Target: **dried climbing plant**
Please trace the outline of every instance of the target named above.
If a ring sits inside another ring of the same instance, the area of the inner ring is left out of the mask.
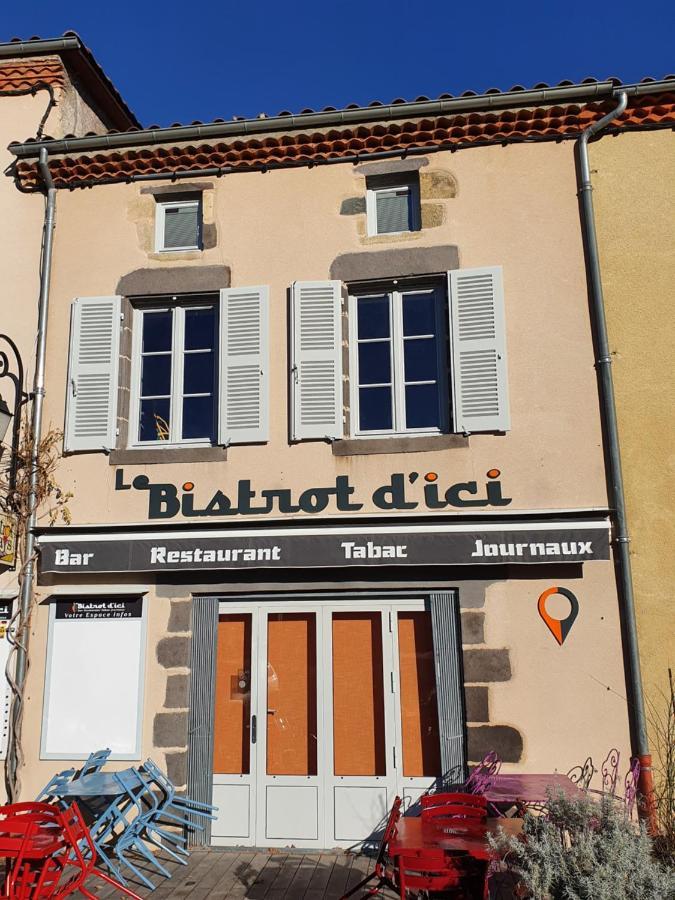
[[[14,490],[10,491],[10,449],[5,447],[0,463],[0,507],[16,520],[15,544],[17,579],[20,596],[34,558],[25,559],[25,536],[27,524],[32,508],[37,510],[38,524],[52,526],[60,522],[70,525],[71,515],[68,505],[73,496],[72,492],[63,490],[57,481],[57,469],[60,462],[63,432],[51,426],[40,440],[35,461],[37,477],[35,497],[31,496],[31,481],[34,447],[33,433],[28,417],[24,416],[22,435],[16,457],[16,477]],[[28,616],[23,620],[19,604],[8,624],[7,635],[10,645],[10,651],[6,668],[6,676],[12,693],[5,767],[5,781],[9,802],[13,802],[20,796],[20,781],[19,774],[24,758],[21,742],[21,729],[23,713],[23,686],[19,686],[14,679],[16,655],[18,648],[24,649],[27,670],[29,665],[28,640],[35,599],[32,594]]]

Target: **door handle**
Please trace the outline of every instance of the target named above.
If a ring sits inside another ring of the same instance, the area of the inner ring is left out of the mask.
[[[256,715],[252,715],[251,720],[251,744],[255,744],[257,740],[257,719]]]

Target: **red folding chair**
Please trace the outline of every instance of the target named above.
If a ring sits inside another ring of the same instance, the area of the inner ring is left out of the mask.
[[[54,806],[39,802],[26,802],[0,808],[0,855],[8,860],[3,893],[0,900],[45,900],[49,898],[64,898],[78,891],[91,900],[96,900],[95,896],[86,890],[83,883],[92,875],[100,878],[127,896],[140,900],[139,896],[96,868],[96,852],[89,832],[75,804],[63,811]]]
[[[60,860],[62,867],[73,867],[77,870],[62,890],[58,890],[53,897],[64,897],[77,891],[90,900],[96,900],[96,896],[85,888],[85,882],[91,877],[95,877],[113,886],[125,896],[141,900],[141,898],[109,875],[96,867],[97,853],[90,832],[85,823],[77,805],[75,803],[59,813],[64,831],[66,848]]]
[[[421,796],[421,816],[423,821],[442,829],[447,833],[469,834],[478,836],[485,834],[487,825],[487,804],[484,796],[476,794],[452,793],[440,793]]]
[[[379,847],[375,865],[373,871],[343,895],[339,900],[345,900],[377,878],[377,884],[368,888],[367,893],[371,895],[376,893],[385,885],[392,886],[390,871],[387,865],[391,866],[388,856],[388,846],[396,832],[396,827],[401,815],[402,798],[396,796],[388,817]]]
[[[468,856],[456,855],[443,849],[426,849],[409,850],[396,857],[394,871],[394,880],[398,888],[401,900],[406,900],[406,893],[420,893],[443,892],[469,900],[484,900],[488,897],[487,884],[487,862],[480,863]]]

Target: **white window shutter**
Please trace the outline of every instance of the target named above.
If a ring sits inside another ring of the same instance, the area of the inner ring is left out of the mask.
[[[291,415],[291,435],[293,440],[341,438],[343,434],[342,397],[342,332],[341,311],[342,283],[338,281],[303,281],[292,285],[292,358],[291,381],[292,400]]]
[[[75,298],[71,310],[71,327],[64,444],[66,451],[107,450],[114,448],[116,440],[120,332],[121,328],[121,296]]]
[[[502,270],[500,266],[472,269],[459,269],[448,273],[453,413],[454,431],[461,433],[496,431],[506,431],[510,429]]]
[[[269,400],[269,290],[267,286],[221,289],[220,296],[220,376],[219,443],[224,445],[242,443],[264,442],[268,440]]]

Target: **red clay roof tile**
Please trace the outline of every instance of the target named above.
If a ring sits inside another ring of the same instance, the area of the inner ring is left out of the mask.
[[[57,187],[77,187],[86,184],[125,180],[140,174],[163,173],[168,177],[180,171],[214,168],[243,170],[277,166],[307,164],[359,155],[365,158],[371,153],[386,150],[436,149],[443,147],[450,149],[472,145],[543,139],[562,139],[575,135],[604,114],[606,107],[601,103],[590,103],[482,113],[468,113],[415,120],[390,122],[308,133],[287,133],[199,145],[150,147],[74,157],[66,156],[49,159],[50,171]],[[614,130],[671,125],[675,124],[675,92],[634,98]],[[38,183],[34,162],[18,160],[17,176],[23,189],[35,189]]]
[[[56,87],[62,87],[65,83],[65,74],[63,66],[59,58],[36,58],[22,60],[10,60],[6,62],[0,62],[0,90],[11,90],[28,89],[41,82]]]

